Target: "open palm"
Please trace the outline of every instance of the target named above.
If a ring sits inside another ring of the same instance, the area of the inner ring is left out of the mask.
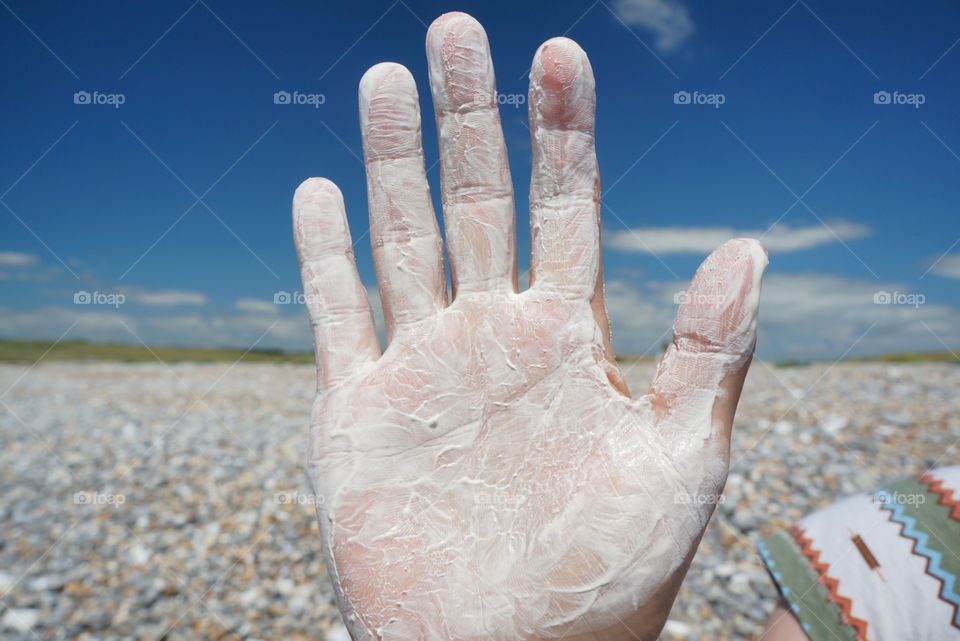
[[[441,150],[442,199],[453,293],[448,302],[440,238],[424,171],[418,98],[412,75],[399,64],[377,64],[360,81],[360,107],[367,174],[373,256],[387,325],[388,347],[381,355],[365,290],[357,275],[341,192],[329,181],[311,178],[298,188],[293,205],[295,234],[315,337],[320,389],[312,416],[310,462],[328,567],[349,630],[357,641],[488,641],[656,638],[725,480],[731,422],[755,341],[756,312],[765,253],[754,240],[732,240],[711,255],[700,268],[680,308],[673,337],[649,394],[631,399],[612,357],[600,266],[599,183],[594,146],[594,79],[585,53],[569,39],[551,39],[538,50],[531,69],[529,102],[532,145],[530,288],[518,294],[512,190],[487,41],[481,25],[467,15],[455,13],[440,17],[427,32],[427,54]]]

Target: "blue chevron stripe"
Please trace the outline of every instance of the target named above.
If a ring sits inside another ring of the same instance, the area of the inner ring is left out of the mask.
[[[891,512],[891,519],[901,524],[903,534],[915,541],[914,552],[928,559],[928,572],[942,582],[941,598],[960,607],[960,596],[955,592],[956,582],[956,577],[941,567],[942,555],[938,551],[928,547],[929,535],[918,528],[916,520],[905,513],[905,506],[893,500],[887,490],[878,490],[877,494],[882,498],[881,508]],[[960,608],[954,618],[954,625],[960,625]]]

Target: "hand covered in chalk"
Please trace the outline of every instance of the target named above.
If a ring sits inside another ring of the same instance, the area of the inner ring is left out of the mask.
[[[453,292],[447,300],[441,242],[425,178],[417,91],[410,72],[388,62],[371,68],[360,83],[360,110],[367,174],[373,254],[389,342],[381,354],[365,289],[358,277],[341,194],[329,180],[309,179],[296,190],[293,209],[295,235],[315,338],[320,390],[312,413],[310,471],[316,490],[324,499],[318,512],[327,564],[347,627],[356,641],[467,641],[655,639],[663,623],[726,479],[731,422],[755,343],[757,305],[766,255],[756,240],[732,240],[718,249],[699,268],[675,322],[674,334],[649,393],[632,399],[620,376],[610,345],[600,266],[599,179],[594,147],[595,82],[587,56],[573,41],[556,37],[539,48],[531,66],[529,103],[533,161],[530,201],[532,239],[530,288],[518,293],[513,197],[487,39],[481,25],[467,15],[452,12],[436,20],[426,36],[429,74],[441,152],[441,189]]]

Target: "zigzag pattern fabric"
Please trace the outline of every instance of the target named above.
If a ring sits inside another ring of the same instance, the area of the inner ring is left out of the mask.
[[[806,517],[787,531],[764,539],[757,547],[773,580],[812,641],[943,641],[960,639],[960,467],[939,468],[841,501]]]

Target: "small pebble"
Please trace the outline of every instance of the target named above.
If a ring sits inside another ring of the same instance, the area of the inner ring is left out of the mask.
[[[6,611],[0,621],[0,626],[20,632],[26,632],[32,630],[38,623],[40,612],[34,609],[14,608]]]

